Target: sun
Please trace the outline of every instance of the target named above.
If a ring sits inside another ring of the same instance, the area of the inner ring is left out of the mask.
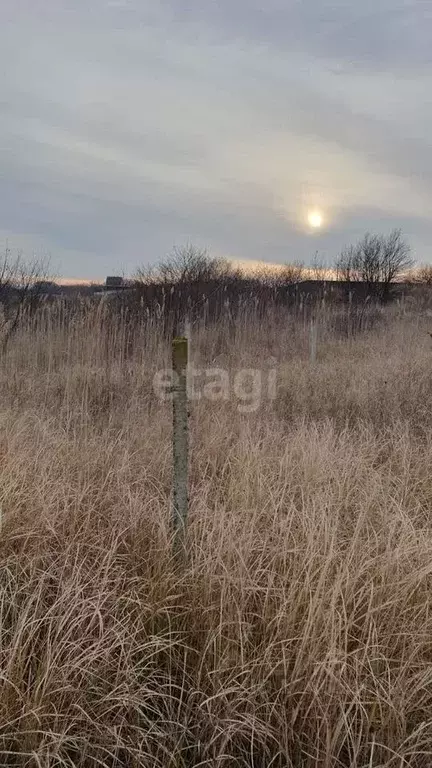
[[[317,210],[311,210],[308,214],[308,220],[309,226],[313,229],[320,229],[323,224],[323,216],[321,212]]]

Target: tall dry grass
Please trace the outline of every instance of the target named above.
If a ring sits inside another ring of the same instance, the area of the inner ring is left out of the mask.
[[[432,762],[432,348],[427,317],[393,307],[376,319],[376,327],[356,336],[341,337],[333,312],[325,309],[319,319],[317,363],[308,363],[308,324],[272,308],[263,321],[246,308],[234,325],[194,326],[193,353],[195,363],[237,369],[263,366],[263,358],[274,357],[278,370],[277,400],[264,400],[256,413],[240,414],[236,400],[194,403],[191,415],[192,465],[188,564],[182,568],[171,559],[169,519],[171,456],[169,403],[159,403],[152,389],[153,374],[169,362],[169,345],[154,318],[146,317],[130,336],[126,317],[113,324],[105,308],[84,305],[70,324],[58,311],[46,308],[22,325],[0,367],[0,586],[0,766],[151,766],[155,768],[329,766],[429,766]]]

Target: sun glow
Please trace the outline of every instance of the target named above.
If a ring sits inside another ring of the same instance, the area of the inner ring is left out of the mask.
[[[317,210],[311,210],[308,214],[308,220],[309,226],[313,229],[320,229],[323,224],[323,216],[321,212]]]

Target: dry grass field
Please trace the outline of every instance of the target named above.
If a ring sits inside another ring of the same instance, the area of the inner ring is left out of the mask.
[[[258,409],[242,414],[235,393],[221,402],[204,398],[191,404],[191,501],[187,564],[176,563],[171,556],[169,516],[171,487],[171,405],[156,398],[152,384],[155,373],[169,364],[170,346],[153,319],[146,318],[131,340],[127,338],[125,317],[114,327],[103,308],[83,307],[69,328],[57,312],[46,308],[19,328],[0,367],[0,765],[45,768],[53,766],[156,768],[297,768],[430,766],[432,762],[432,345],[432,319],[414,309],[390,306],[364,331],[347,338],[338,332],[331,312],[320,317],[316,364],[309,364],[309,328],[285,311],[272,309],[260,321],[244,309],[235,326],[193,327],[192,354],[196,366],[220,366],[232,374],[240,368],[264,370],[272,357],[277,370],[277,398],[263,396]]]

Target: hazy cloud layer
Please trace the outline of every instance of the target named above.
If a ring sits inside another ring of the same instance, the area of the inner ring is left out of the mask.
[[[310,259],[317,248],[328,258],[367,229],[385,230],[400,224],[422,260],[428,260],[432,233],[431,56],[432,11],[427,0],[300,0],[189,1],[69,0],[0,0],[1,41],[0,52],[0,238],[13,246],[51,253],[55,264],[64,275],[98,277],[120,268],[131,272],[139,263],[155,261],[177,244],[190,240],[225,255],[271,261]],[[322,207],[328,226],[312,237],[303,224],[308,207]]]

